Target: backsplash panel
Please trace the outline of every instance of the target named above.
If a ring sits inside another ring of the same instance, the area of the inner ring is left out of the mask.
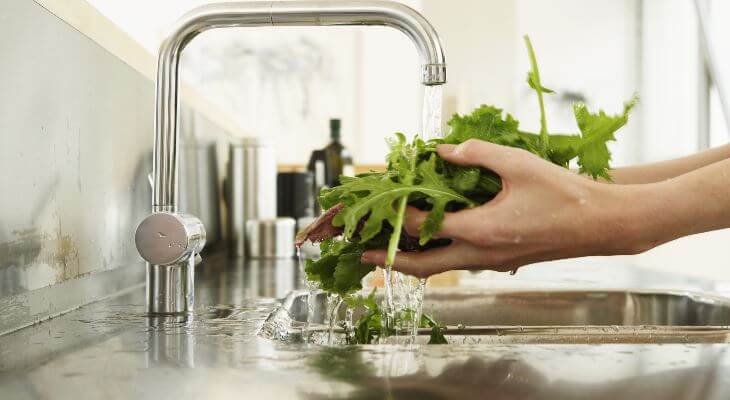
[[[144,265],[135,248],[133,236],[137,223],[149,212],[151,195],[147,175],[151,170],[154,87],[153,82],[32,0],[5,0],[0,3],[1,24],[0,59],[13,62],[0,62],[0,227],[0,334],[13,330],[142,283],[144,279]]]

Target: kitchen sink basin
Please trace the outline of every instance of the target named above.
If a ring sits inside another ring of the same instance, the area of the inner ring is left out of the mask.
[[[585,290],[515,290],[501,291],[428,288],[424,302],[424,312],[431,315],[441,324],[447,326],[446,337],[450,343],[576,343],[724,343],[730,341],[730,298],[704,293],[661,291]],[[314,311],[308,321],[308,291],[293,291],[268,318],[261,329],[260,335],[270,339],[289,341],[301,341],[306,334],[316,342],[343,343],[344,331],[337,323],[330,337],[327,313],[327,294],[314,292],[313,304]],[[431,329],[420,329],[418,342],[426,342]],[[354,315],[355,321],[362,310],[355,310]],[[344,306],[339,310],[340,318],[344,315]]]

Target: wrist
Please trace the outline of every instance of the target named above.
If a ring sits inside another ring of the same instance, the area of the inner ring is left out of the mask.
[[[679,223],[671,206],[673,195],[673,187],[666,182],[657,183],[629,185],[599,184],[600,198],[603,200],[599,207],[597,219],[601,239],[599,252],[603,255],[626,255],[642,253],[682,235],[675,230]]]

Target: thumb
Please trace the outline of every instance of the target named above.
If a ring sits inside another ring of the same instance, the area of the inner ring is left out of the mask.
[[[437,146],[437,153],[445,160],[454,164],[466,166],[480,166],[491,170],[503,177],[507,176],[525,167],[525,163],[529,162],[529,153],[521,149],[512,147],[504,146],[476,139],[470,139],[458,145],[444,144]]]

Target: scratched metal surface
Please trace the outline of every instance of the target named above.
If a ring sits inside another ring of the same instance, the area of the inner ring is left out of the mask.
[[[0,334],[141,283],[144,278],[144,268],[133,244],[133,233],[137,223],[148,212],[151,195],[147,178],[152,163],[154,84],[132,68],[31,0],[2,0],[0,4],[0,115],[0,308]],[[206,188],[202,195],[181,201],[193,208],[210,201],[206,195],[216,192]],[[216,130],[214,124],[194,120],[196,116],[185,108],[185,121],[195,121],[202,131]],[[211,230],[211,239],[217,238],[218,226],[201,215]],[[200,194],[194,181],[184,187],[186,193]],[[222,131],[218,130],[206,139],[221,138]],[[187,169],[200,175],[203,170],[193,167]]]
[[[149,170],[152,130],[152,109],[153,97],[152,84],[131,68],[30,0],[9,0],[0,2],[0,15],[11,16],[0,23],[0,53],[3,59],[13,61],[0,63],[0,94],[3,104],[0,108],[0,238],[0,299],[5,299],[72,280],[124,267],[139,280],[143,276],[131,270],[141,269],[130,232],[148,207],[150,193],[144,178]],[[62,311],[88,295],[88,291],[66,290],[59,298],[45,300],[42,296],[26,296],[12,303],[17,308],[13,318],[7,315],[0,317],[0,332],[23,322],[24,316],[51,314]]]

